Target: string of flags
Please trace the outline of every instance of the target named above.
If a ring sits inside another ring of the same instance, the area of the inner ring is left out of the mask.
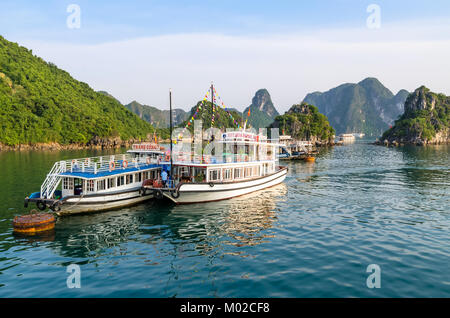
[[[216,118],[219,118],[219,114],[216,114],[216,106],[220,105],[227,113],[237,128],[240,128],[240,124],[234,118],[229,110],[225,105],[220,97],[217,93],[216,89],[213,87],[214,92],[212,110],[212,116],[211,127],[213,127],[215,122]],[[200,110],[204,107],[205,107],[210,94],[210,90],[208,90],[203,99],[198,105],[197,108],[194,113],[189,120],[183,130],[183,132],[191,126],[196,118]],[[216,95],[218,100],[220,100],[220,104],[216,99]]]

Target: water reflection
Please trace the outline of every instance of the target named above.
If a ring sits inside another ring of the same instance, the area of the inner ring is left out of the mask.
[[[287,187],[282,184],[274,187],[237,198],[220,202],[197,205],[176,206],[167,201],[157,201],[122,210],[96,214],[65,217],[59,218],[56,227],[56,233],[53,244],[49,246],[58,254],[65,257],[86,258],[102,255],[108,249],[119,246],[123,243],[134,241],[149,244],[159,244],[163,241],[175,246],[180,246],[184,244],[195,244],[194,250],[201,254],[207,254],[212,250],[224,244],[236,247],[254,246],[265,242],[272,237],[266,230],[270,229],[277,220],[276,211],[277,201],[281,200],[287,194]]]

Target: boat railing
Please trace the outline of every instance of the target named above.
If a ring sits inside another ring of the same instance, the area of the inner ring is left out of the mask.
[[[61,162],[64,163],[64,172],[80,172],[91,173],[96,174],[102,172],[110,172],[116,170],[122,169],[133,168],[133,167],[138,169],[152,164],[157,164],[158,160],[154,158],[146,157],[135,157],[130,154],[120,154],[116,155],[93,157],[74,159]]]
[[[40,197],[43,198],[51,198],[59,184],[61,179],[58,175],[63,172],[65,172],[65,163],[64,161],[60,161],[55,163],[50,171],[47,175],[46,178],[41,186]]]
[[[183,152],[184,153],[174,153],[173,157],[173,161],[179,163],[207,164],[224,163],[250,162],[259,161],[267,161],[274,160],[272,154],[259,155],[251,154],[234,154],[212,155],[208,155],[194,154]]]

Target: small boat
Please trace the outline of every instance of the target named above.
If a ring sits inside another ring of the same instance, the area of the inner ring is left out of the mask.
[[[103,211],[135,204],[153,198],[153,194],[142,191],[143,179],[158,178],[162,167],[160,163],[165,153],[163,148],[154,143],[133,144],[132,149],[123,154],[59,161],[55,163],[41,186],[40,192],[33,193],[25,198],[25,207],[34,202],[39,210],[44,210],[48,208],[60,215]]]

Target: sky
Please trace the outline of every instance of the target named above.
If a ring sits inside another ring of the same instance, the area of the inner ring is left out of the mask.
[[[0,35],[30,49],[37,55],[67,71],[78,80],[88,83],[94,90],[106,90],[124,104],[134,101],[164,109],[168,109],[168,89],[172,88],[175,106],[187,110],[203,97],[211,82],[215,84],[217,91],[227,106],[242,110],[249,105],[256,91],[262,87],[268,90],[277,109],[281,112],[302,101],[306,94],[315,91],[325,91],[344,83],[356,83],[367,77],[376,77],[395,94],[400,88],[411,91],[424,84],[433,91],[450,94],[450,0],[420,1],[416,0],[362,1],[350,0],[282,1],[225,0],[205,1],[150,1],[56,0],[50,1],[2,0],[0,15]]]

